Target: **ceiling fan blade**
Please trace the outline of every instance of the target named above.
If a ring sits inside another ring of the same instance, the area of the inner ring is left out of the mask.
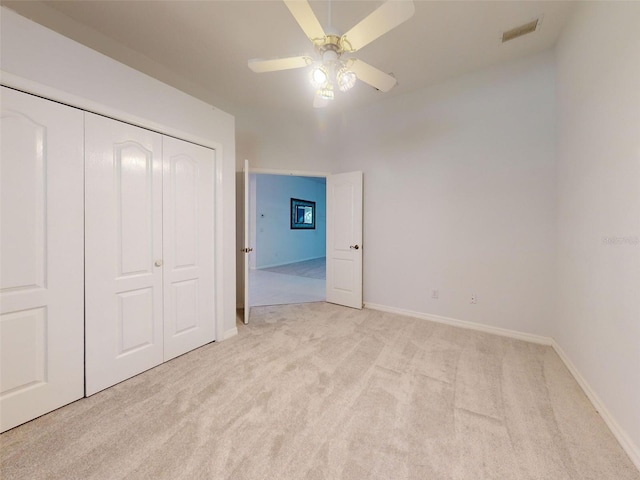
[[[355,52],[404,22],[410,18],[415,12],[415,7],[412,0],[389,0],[361,21],[347,32],[341,38],[341,45],[344,51],[351,52]]]
[[[328,106],[329,101],[327,98],[323,97],[320,95],[316,94],[314,97],[313,106],[315,108],[324,108]]]
[[[396,85],[397,81],[394,77],[358,59],[349,59],[353,61],[347,68],[355,73],[358,79],[368,84],[381,91],[386,92],[388,91]]]
[[[322,27],[307,0],[284,0],[285,4],[300,26],[309,39],[314,43],[322,41],[326,35]]]
[[[248,65],[251,70],[258,73],[277,71],[305,67],[309,65],[313,62],[312,58],[307,56],[299,56],[295,57],[281,58],[268,60],[254,59],[248,61]]]

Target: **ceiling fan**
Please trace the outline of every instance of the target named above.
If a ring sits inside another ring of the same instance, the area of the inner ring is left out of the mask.
[[[248,61],[249,68],[257,73],[277,71],[312,66],[310,74],[311,83],[316,90],[314,101],[314,107],[320,108],[328,105],[329,101],[333,99],[335,87],[344,92],[350,89],[360,80],[383,92],[389,91],[397,82],[394,77],[356,58],[347,55],[357,51],[407,20],[415,13],[415,7],[412,0],[388,0],[343,35],[325,33],[307,0],[283,0],[285,4],[304,32],[314,45],[321,61],[315,61],[311,56],[300,56],[267,60],[253,59]]]

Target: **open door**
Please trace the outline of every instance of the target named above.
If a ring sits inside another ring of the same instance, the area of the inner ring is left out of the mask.
[[[363,175],[361,171],[327,176],[327,250],[326,255],[327,263],[326,296],[327,302],[333,303],[359,309],[363,308],[362,255],[363,199]]]
[[[249,181],[249,160],[245,159],[244,170],[244,180],[243,184],[244,190],[244,239],[242,252],[244,252],[244,309],[243,318],[244,324],[248,324],[250,312],[249,293],[249,255],[253,250],[249,245],[250,241],[249,220],[249,192],[250,188]]]

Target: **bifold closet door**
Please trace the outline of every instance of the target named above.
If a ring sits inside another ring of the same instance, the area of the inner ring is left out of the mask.
[[[0,157],[1,248],[0,277],[0,431],[7,430],[82,397],[84,392],[83,285],[83,115],[81,111],[33,96],[1,87],[2,109],[0,125],[1,150]]]
[[[214,193],[215,151],[110,119],[87,113],[85,126],[86,184],[86,394],[90,395],[209,342],[215,340],[214,293]]]
[[[163,218],[164,331],[164,361],[168,360],[210,342],[215,339],[214,294],[214,181],[215,151],[210,149],[165,136],[163,142],[164,175],[163,180]]]
[[[86,394],[90,395],[161,363],[163,359],[162,230],[162,135],[97,115],[85,113],[85,229],[86,373]]]

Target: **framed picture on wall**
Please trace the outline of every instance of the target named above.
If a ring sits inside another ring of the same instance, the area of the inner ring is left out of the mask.
[[[315,218],[316,216],[316,204],[315,202],[292,198],[291,199],[290,221],[291,219],[290,228],[293,229],[316,229],[316,224]]]

